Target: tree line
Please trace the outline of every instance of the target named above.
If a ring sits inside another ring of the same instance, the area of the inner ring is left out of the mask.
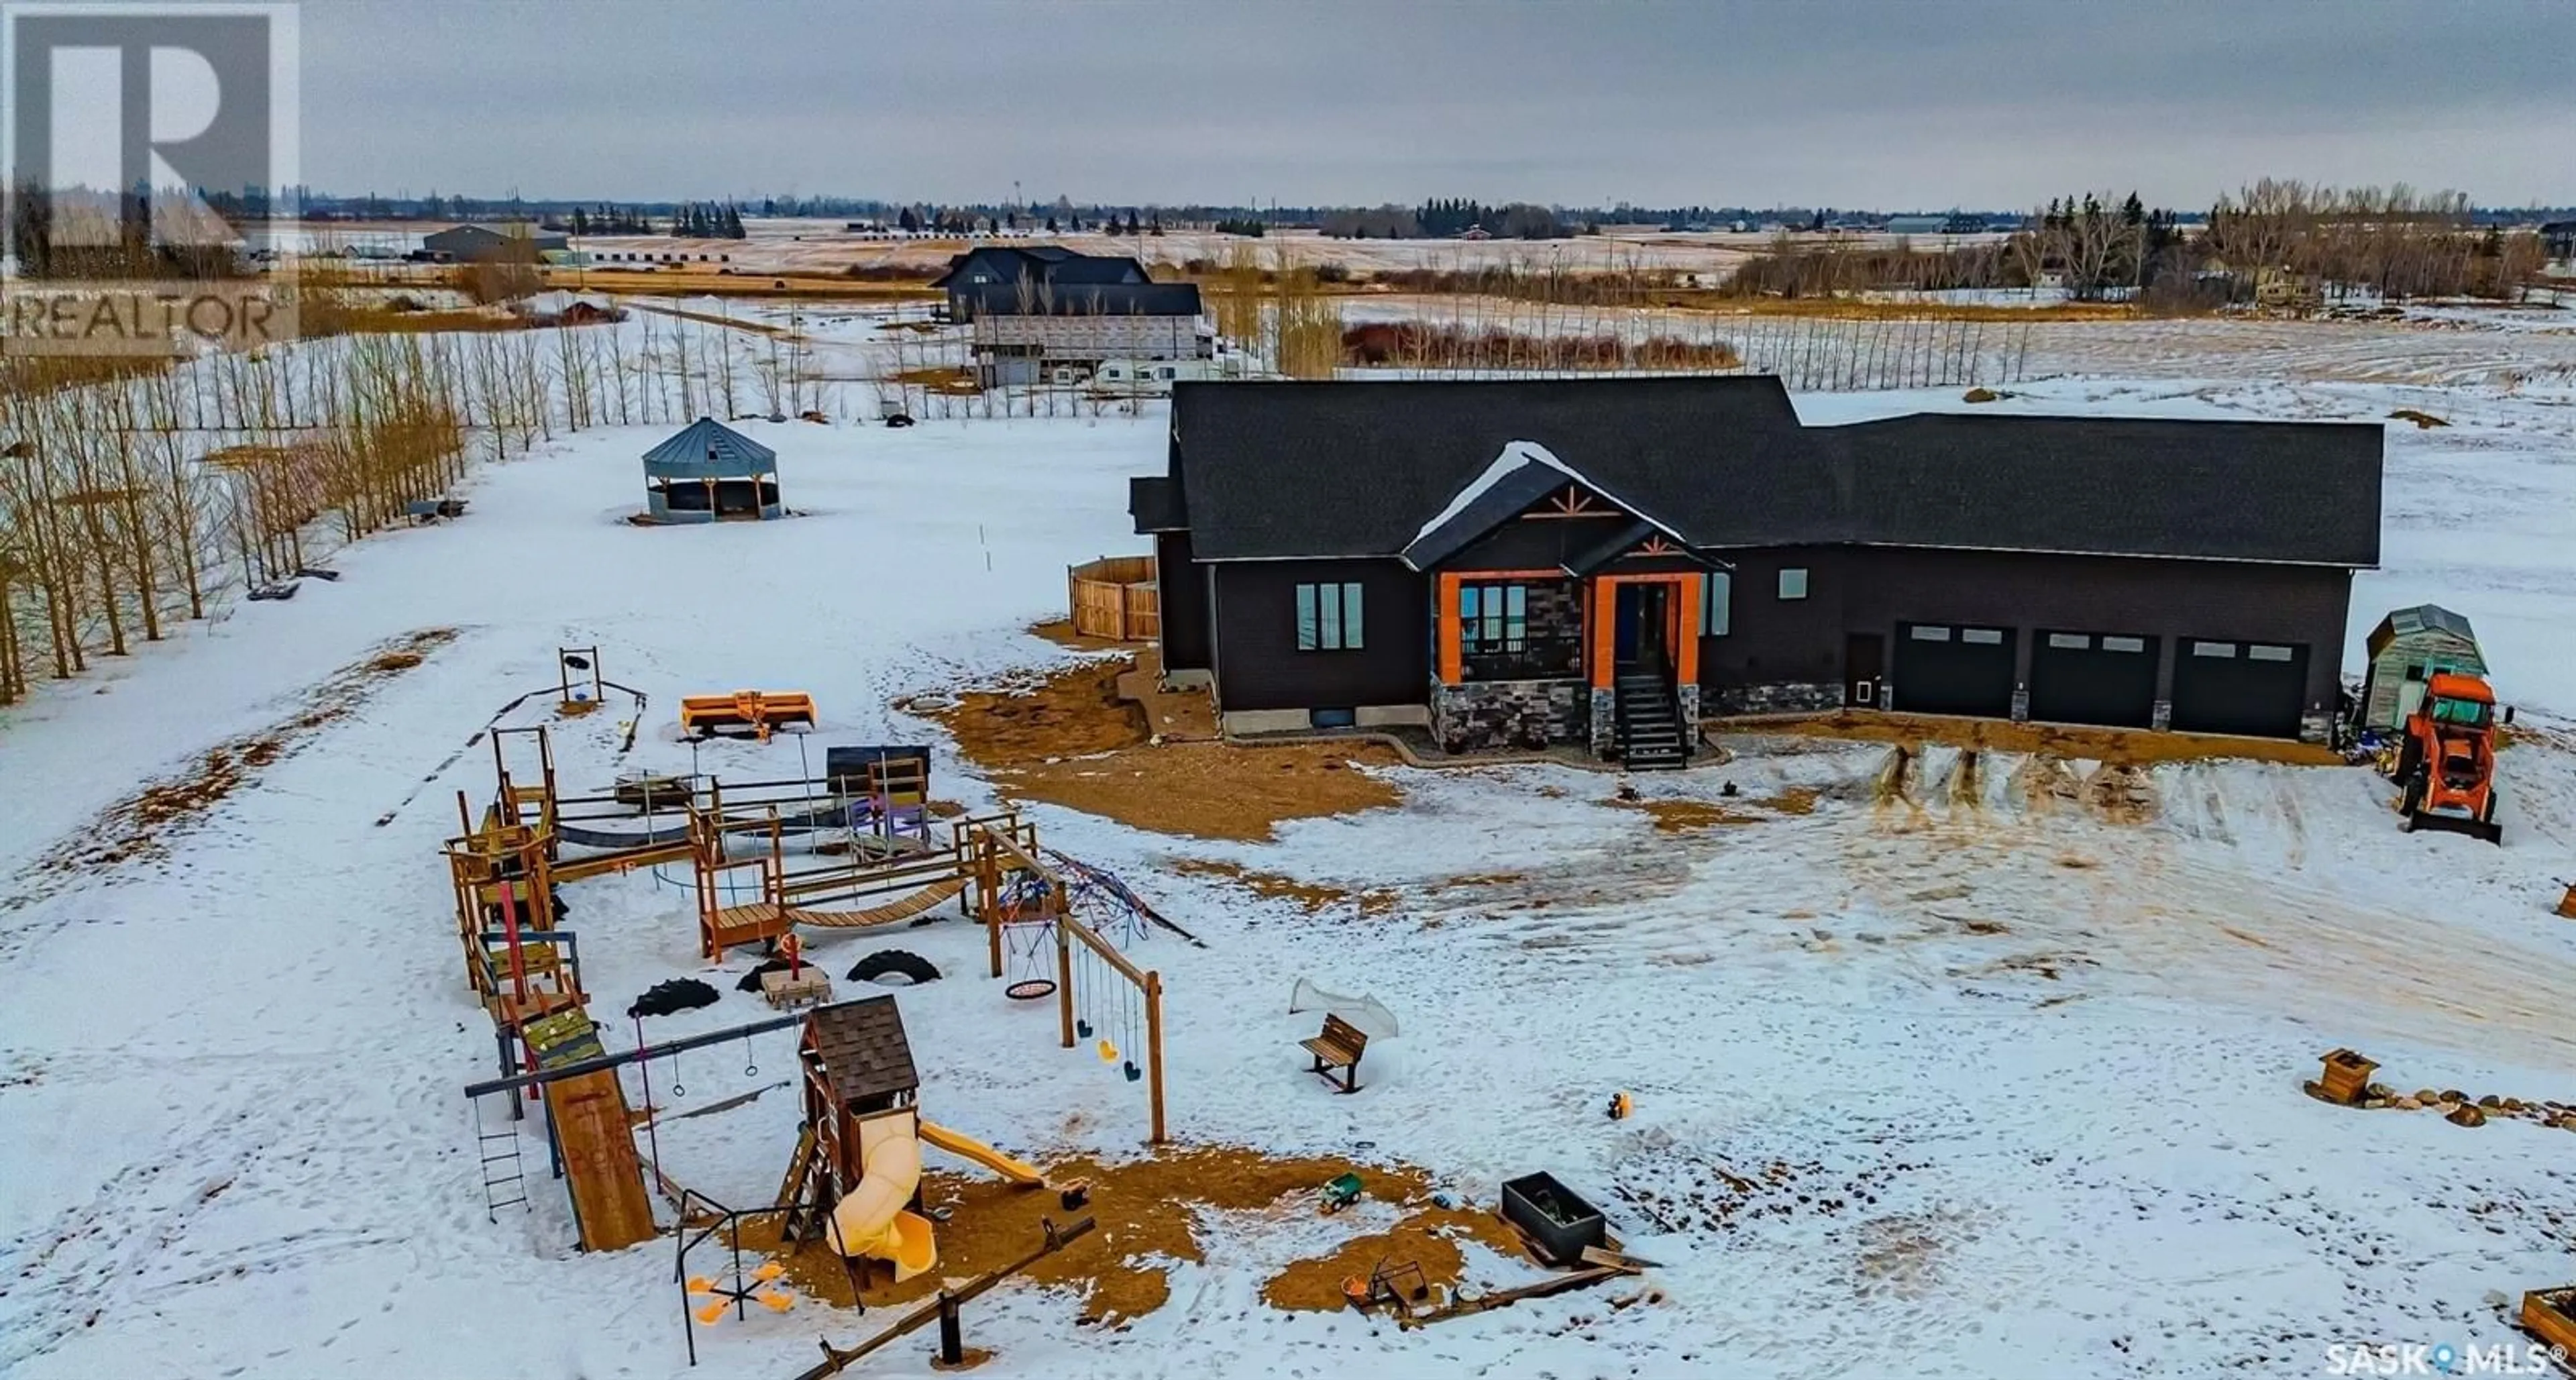
[[[2421,194],[2408,187],[2336,189],[2268,178],[2218,200],[2199,227],[2187,226],[2173,210],[2146,207],[2136,193],[2091,192],[2053,198],[2003,238],[1927,249],[1901,239],[1891,245],[1854,240],[1809,241],[1783,234],[1734,272],[1721,290],[1736,296],[1818,296],[1861,291],[2028,290],[2054,285],[2074,301],[2135,300],[2153,309],[2211,308],[2232,303],[2294,304],[2367,295],[2388,299],[2457,296],[2509,299],[2533,285],[2545,265],[2545,250],[2532,232],[2477,225],[2463,194]]]
[[[576,206],[567,216],[546,218],[543,223],[547,229],[578,235],[642,235],[665,234],[673,237],[743,239],[747,236],[738,207],[728,203],[681,203],[659,228],[639,209],[604,204],[595,210]]]

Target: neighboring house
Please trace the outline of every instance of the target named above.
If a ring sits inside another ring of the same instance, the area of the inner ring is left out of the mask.
[[[1032,285],[1024,282],[987,284],[966,293],[977,379],[983,388],[1086,381],[1108,361],[1182,361],[1212,357],[1214,340],[1200,331],[1201,298],[1196,284]]]
[[[947,292],[951,320],[967,321],[987,302],[1033,300],[1041,295],[1073,287],[1137,286],[1150,283],[1150,276],[1138,259],[1126,256],[1089,256],[1055,245],[981,246],[953,257],[946,272],[929,285]]]
[[[2544,223],[2539,229],[2547,257],[2553,261],[2576,261],[2576,219]]]
[[[579,325],[620,322],[627,318],[627,313],[610,298],[558,290],[541,293],[511,304],[510,310],[535,325]]]
[[[1886,222],[1884,229],[1887,234],[1909,236],[1937,235],[1948,233],[1951,217],[1944,215],[1909,215],[1892,217]]]
[[[2393,611],[2367,636],[2365,647],[2368,663],[2362,696],[2361,728],[2387,730],[2393,728],[2415,711],[2433,674],[2447,672],[2484,676],[2487,670],[2471,624],[2464,616],[2436,605],[2427,604]]]
[[[1241,734],[1354,724],[1418,725],[1453,752],[1566,741],[1639,762],[1638,737],[1674,723],[1687,744],[1700,717],[1854,708],[2325,739],[2335,707],[2351,572],[2378,562],[2382,435],[2376,425],[1925,414],[1833,428],[1803,426],[1775,377],[1551,381],[1178,384],[1167,473],[1130,481],[1135,530],[1155,538],[1167,674],[1208,683],[1227,729]]]
[[[473,263],[516,255],[531,263],[547,252],[568,250],[569,242],[567,236],[525,224],[501,225],[461,225],[423,235],[423,252],[443,262]]]

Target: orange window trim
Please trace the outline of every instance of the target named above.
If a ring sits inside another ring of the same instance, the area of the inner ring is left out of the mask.
[[[1459,612],[1461,576],[1452,572],[1439,575],[1437,584],[1439,605],[1437,614],[1439,673],[1441,684],[1455,686],[1463,683],[1462,633]]]

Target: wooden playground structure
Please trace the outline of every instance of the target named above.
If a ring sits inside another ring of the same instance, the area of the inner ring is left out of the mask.
[[[465,791],[457,795],[461,833],[445,843],[468,979],[493,1018],[503,1075],[537,1067],[524,1032],[531,1021],[585,1006],[575,935],[558,926],[565,909],[558,888],[588,878],[688,863],[703,958],[719,963],[731,947],[774,943],[802,929],[867,929],[913,921],[950,902],[986,928],[992,977],[1005,976],[1006,951],[1026,968],[1014,996],[1056,998],[1062,1048],[1087,1037],[1131,1081],[1148,1081],[1154,1142],[1166,1140],[1160,975],[1132,963],[1117,942],[1077,915],[1079,899],[1101,898],[1139,934],[1147,921],[1170,927],[1112,877],[1064,858],[1043,856],[1035,825],[1012,811],[953,819],[935,830],[927,810],[927,756],[914,750],[875,749],[817,780],[769,781],[729,787],[714,778],[647,778],[589,797],[561,794],[548,730],[541,726],[491,730],[495,790],[478,818]]]

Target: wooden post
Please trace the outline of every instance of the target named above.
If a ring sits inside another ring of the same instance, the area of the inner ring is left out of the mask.
[[[987,930],[991,976],[996,979],[1004,977],[1004,952],[1000,911],[996,895],[998,888],[998,865],[995,860],[996,850],[991,847],[987,836],[978,834],[975,845],[974,871],[978,913]]]
[[[1058,985],[1061,1037],[1061,1047],[1071,1050],[1076,1044],[1071,943],[1066,924],[1060,919],[1055,926],[1058,952]]]
[[[1151,1107],[1152,1143],[1160,1145],[1167,1140],[1165,1112],[1165,1086],[1162,1044],[1162,986],[1158,970],[1147,971],[1144,987],[1148,1041],[1148,1070]]]

